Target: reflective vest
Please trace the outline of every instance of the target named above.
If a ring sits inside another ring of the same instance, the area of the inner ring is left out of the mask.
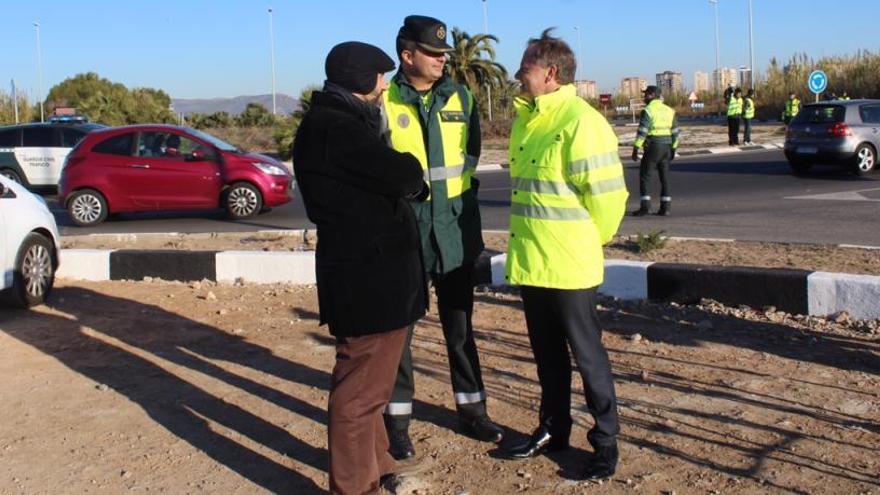
[[[745,97],[744,102],[743,119],[753,119],[755,115],[755,109],[756,111],[754,100],[751,98]]]
[[[671,144],[673,149],[677,149],[679,131],[675,111],[658,99],[654,99],[643,109],[637,134],[634,146],[638,148],[642,147],[646,139],[659,143],[667,144]]]
[[[799,112],[800,101],[796,98],[792,99],[788,99],[785,104],[784,115],[786,117],[792,117],[796,116]]]
[[[728,104],[727,113],[727,117],[738,117],[742,115],[743,111],[743,99],[740,97],[731,97],[731,98]]]
[[[512,128],[509,149],[511,185],[510,233],[506,263],[506,278],[509,284],[564,289],[588,289],[602,284],[604,272],[603,245],[612,239],[622,220],[628,195],[618,150],[618,139],[606,119],[576,94],[575,86],[568,84],[551,93],[537,97],[533,102],[520,97],[515,100],[517,116]]]
[[[398,151],[411,153],[418,159],[424,171],[424,179],[430,186],[429,200],[419,203],[411,203],[419,224],[426,270],[433,273],[446,273],[475,259],[483,249],[480,220],[476,197],[471,188],[471,182],[479,157],[479,139],[475,150],[468,151],[471,117],[476,110],[473,96],[462,86],[445,76],[433,86],[427,106],[422,97],[406,80],[402,73],[397,73],[383,96],[391,147]]]

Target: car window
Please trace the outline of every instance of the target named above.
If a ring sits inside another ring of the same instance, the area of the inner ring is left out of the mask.
[[[122,155],[126,156],[131,155],[133,139],[134,133],[128,133],[111,137],[99,143],[92,148],[93,152],[117,155]]]
[[[194,151],[198,151],[207,152],[206,147],[193,140],[175,133],[169,132],[154,132],[140,132],[137,149],[137,155],[143,157],[148,157],[172,159],[177,160],[185,160],[192,155]]]
[[[71,148],[75,146],[85,135],[85,132],[79,130],[67,128],[61,128],[61,146]]]
[[[21,145],[19,129],[9,129],[0,131],[0,147],[17,147]]]
[[[844,122],[845,116],[845,107],[838,105],[811,105],[803,107],[793,121],[793,123],[815,124],[826,123],[835,123]]]
[[[24,147],[49,147],[56,146],[54,138],[54,133],[55,129],[50,127],[28,127],[23,129],[22,130]]]
[[[860,109],[861,120],[865,123],[880,123],[880,105],[869,105],[867,106],[862,106]]]

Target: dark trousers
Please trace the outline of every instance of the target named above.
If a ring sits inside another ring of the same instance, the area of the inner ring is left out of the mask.
[[[746,144],[751,142],[751,127],[752,119],[743,119],[744,129],[744,136],[743,140]]]
[[[485,402],[486,396],[482,379],[480,365],[473,332],[472,319],[473,308],[474,266],[469,263],[444,275],[432,275],[432,283],[438,296],[438,310],[446,345],[452,385],[456,406],[460,414],[470,416],[485,415]],[[390,423],[396,428],[404,429],[408,427],[412,409],[412,402],[415,390],[411,347],[410,345],[414,327],[410,327],[400,362],[392,396],[386,411]]]
[[[337,339],[336,350],[336,361],[332,374],[332,383],[328,407],[329,413],[328,440],[330,460],[330,490],[332,494],[358,494],[378,492],[380,477],[394,472],[395,462],[388,452],[389,442],[383,420],[382,412],[391,396],[396,368],[407,335],[406,328],[359,337]]]
[[[644,154],[640,163],[640,170],[639,179],[641,200],[650,200],[649,188],[653,169],[657,169],[661,185],[661,201],[671,201],[668,179],[668,175],[672,150],[671,144],[655,143],[648,141]]]
[[[728,117],[728,125],[729,141],[729,145],[738,145],[739,141],[738,134],[739,136],[740,118],[738,117]]]
[[[570,413],[571,401],[571,361],[569,353],[570,348],[583,381],[588,410],[596,422],[588,434],[588,440],[594,447],[614,444],[619,431],[617,402],[609,360],[601,339],[601,330],[596,307],[596,288],[581,290],[564,290],[523,286],[521,291],[530,342],[536,362],[541,391],[539,421],[554,437],[569,438],[572,422]]]

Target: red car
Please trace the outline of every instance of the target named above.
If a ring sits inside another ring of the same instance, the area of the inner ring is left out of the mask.
[[[293,178],[287,167],[275,159],[262,155],[244,152],[232,145],[195,129],[168,125],[135,125],[96,131],[87,135],[67,156],[59,183],[60,200],[78,226],[91,226],[104,221],[110,213],[193,210],[225,208],[232,219],[248,218],[292,200]]]

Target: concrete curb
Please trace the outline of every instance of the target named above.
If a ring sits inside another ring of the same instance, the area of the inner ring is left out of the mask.
[[[706,297],[731,306],[746,305],[757,308],[771,306],[790,313],[828,316],[845,310],[855,319],[880,319],[880,276],[859,275],[801,270],[656,263],[625,260],[605,260],[605,281],[599,288],[600,293],[621,299],[694,304]],[[243,282],[261,284],[274,283],[315,284],[314,252],[212,251],[64,249],[61,255],[62,261],[57,277],[65,279],[98,281],[115,280],[142,280],[146,277],[185,281],[210,280],[225,283]],[[507,254],[487,252],[477,261],[477,276],[479,285],[505,286],[504,266]]]
[[[785,144],[781,142],[760,144],[745,146],[732,146],[682,150],[676,153],[678,157],[696,156],[694,155],[726,154],[753,151],[758,151],[782,149]],[[509,168],[509,164],[505,163],[497,164],[484,164],[477,167],[476,171],[492,171],[503,170]],[[621,155],[621,159],[625,161],[629,159],[628,155]]]

